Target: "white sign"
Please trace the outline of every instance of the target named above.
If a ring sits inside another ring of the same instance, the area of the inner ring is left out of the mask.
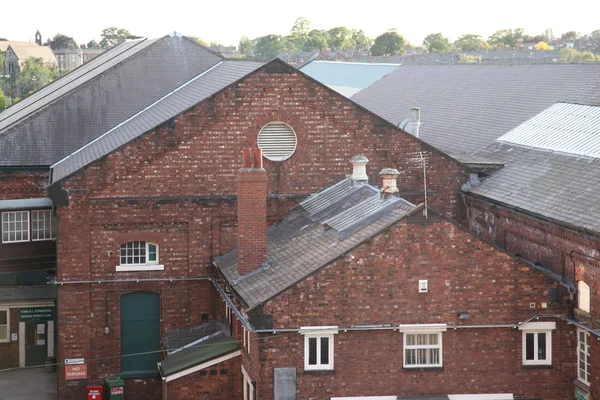
[[[65,359],[65,362],[63,362],[67,365],[82,364],[84,364],[84,358],[76,358],[72,359]]]
[[[11,336],[11,341],[17,341],[18,339],[18,334],[16,333],[12,333]]]

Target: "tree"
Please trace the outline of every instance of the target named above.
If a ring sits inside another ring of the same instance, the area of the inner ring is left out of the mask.
[[[403,36],[399,34],[394,30],[390,30],[376,38],[372,47],[371,48],[371,52],[373,56],[377,56],[392,55],[397,52],[404,54],[406,42]]]
[[[102,39],[100,42],[100,46],[103,48],[111,47],[116,45],[128,39],[137,38],[137,36],[132,35],[128,30],[114,27],[103,29],[101,35]]]
[[[433,33],[426,36],[423,41],[423,45],[426,46],[429,52],[448,52],[451,50],[451,46],[449,40],[440,33]]]
[[[57,75],[57,69],[53,66],[49,66],[45,64],[43,58],[37,58],[31,57],[26,60],[18,76],[18,83],[20,92],[26,96],[32,93],[56,79]]]
[[[546,37],[547,41],[552,42],[554,41],[555,37],[552,29],[549,28],[544,31],[544,36]]]
[[[600,60],[593,53],[588,51],[584,52],[579,52],[578,50],[571,48],[562,48],[559,53],[560,57],[560,61],[567,62],[595,62]]]
[[[352,38],[352,31],[344,26],[333,28],[327,31],[329,35],[328,45],[332,49],[342,49],[350,47],[353,47]]]
[[[242,35],[242,36],[239,42],[238,49],[240,53],[245,55],[247,56],[251,56],[253,55],[254,43],[249,39],[247,35]]]
[[[90,49],[96,49],[100,47],[100,45],[94,40],[92,40],[87,43],[87,48]]]
[[[456,48],[461,51],[472,51],[484,49],[488,46],[486,42],[482,39],[481,35],[475,34],[465,34],[456,40],[454,44]]]
[[[307,39],[304,44],[303,49],[305,51],[311,51],[315,49],[321,51],[325,48],[327,48],[330,37],[327,31],[319,30],[313,30],[308,33]]]
[[[569,31],[562,34],[561,35],[561,40],[564,41],[574,41],[579,38],[580,35],[575,31]]]
[[[54,50],[67,48],[70,49],[77,49],[78,46],[74,39],[65,35],[58,33],[51,40],[49,39],[47,44]]]
[[[6,97],[1,88],[0,90],[0,111],[1,111],[5,110],[7,106],[8,106]]]
[[[187,38],[192,40],[203,46],[208,47],[210,46],[204,41],[198,37],[192,36],[186,36]]]
[[[553,48],[543,41],[539,41],[534,47],[535,50],[552,50]]]
[[[311,24],[309,20],[303,17],[298,17],[300,18],[297,18],[290,32],[290,35],[294,35],[305,36],[309,33]]]
[[[270,34],[256,39],[255,47],[254,51],[256,56],[262,59],[271,59],[277,57],[279,53],[285,50],[286,45],[284,37],[279,35],[274,35]]]
[[[488,39],[488,43],[493,46],[506,46],[511,48],[515,48],[518,40],[523,38],[523,29],[519,28],[517,29],[505,29],[497,31],[491,36]]]
[[[352,36],[352,41],[354,42],[354,46],[355,50],[366,50],[370,48],[373,42],[373,40],[367,37],[364,31],[362,30],[352,30],[351,34]]]
[[[590,39],[597,41],[600,41],[600,30],[595,30],[589,34]]]

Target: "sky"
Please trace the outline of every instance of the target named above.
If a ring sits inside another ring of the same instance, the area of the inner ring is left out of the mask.
[[[30,0],[26,7],[34,12],[23,13],[23,5],[16,1],[8,1],[3,6],[3,16],[0,20],[0,37],[21,41],[33,41],[36,30],[40,30],[44,41],[58,33],[74,37],[78,44],[86,43],[93,39],[99,42],[102,29],[114,26],[126,29],[132,34],[151,38],[160,37],[175,31],[185,35],[196,36],[208,43],[215,42],[226,45],[237,45],[242,34],[252,38],[272,34],[287,35],[298,16],[310,20],[312,29],[328,29],[339,26],[364,30],[372,39],[393,27],[414,45],[420,45],[427,34],[440,32],[453,41],[463,34],[476,33],[486,38],[497,30],[508,28],[524,28],[527,34],[536,35],[551,27],[555,35],[572,30],[585,34],[600,28],[600,0],[577,0],[568,2],[552,0],[506,0],[495,2],[483,0],[369,0],[360,2],[356,0],[307,0],[289,1],[273,0],[173,1],[105,0],[93,3],[79,0],[62,0],[58,2]]]

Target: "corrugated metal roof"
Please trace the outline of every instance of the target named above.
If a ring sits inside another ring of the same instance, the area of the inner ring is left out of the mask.
[[[0,166],[49,166],[85,145],[199,74],[220,62],[223,58],[185,37],[167,36],[159,39],[128,42],[99,56],[0,114]]]
[[[51,198],[32,198],[30,199],[0,200],[0,210],[8,210],[25,209],[48,208],[52,207],[53,204]]]
[[[51,183],[61,180],[92,162],[106,155],[132,140],[149,131],[209,97],[262,66],[263,63],[244,61],[223,61],[192,79],[139,112],[111,129],[93,141],[69,155],[52,166]]]
[[[501,142],[577,155],[600,158],[600,107],[565,103],[557,103],[500,137],[497,141]]]
[[[365,63],[339,62],[330,61],[312,61],[302,66],[299,70],[343,95],[349,97],[366,88],[398,68],[401,64]]]

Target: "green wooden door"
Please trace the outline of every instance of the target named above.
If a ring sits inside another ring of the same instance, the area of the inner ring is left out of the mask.
[[[139,375],[158,374],[157,363],[160,359],[160,316],[160,298],[158,294],[147,292],[135,292],[121,296],[121,372],[133,372],[132,376]],[[147,354],[137,354],[151,352]]]

